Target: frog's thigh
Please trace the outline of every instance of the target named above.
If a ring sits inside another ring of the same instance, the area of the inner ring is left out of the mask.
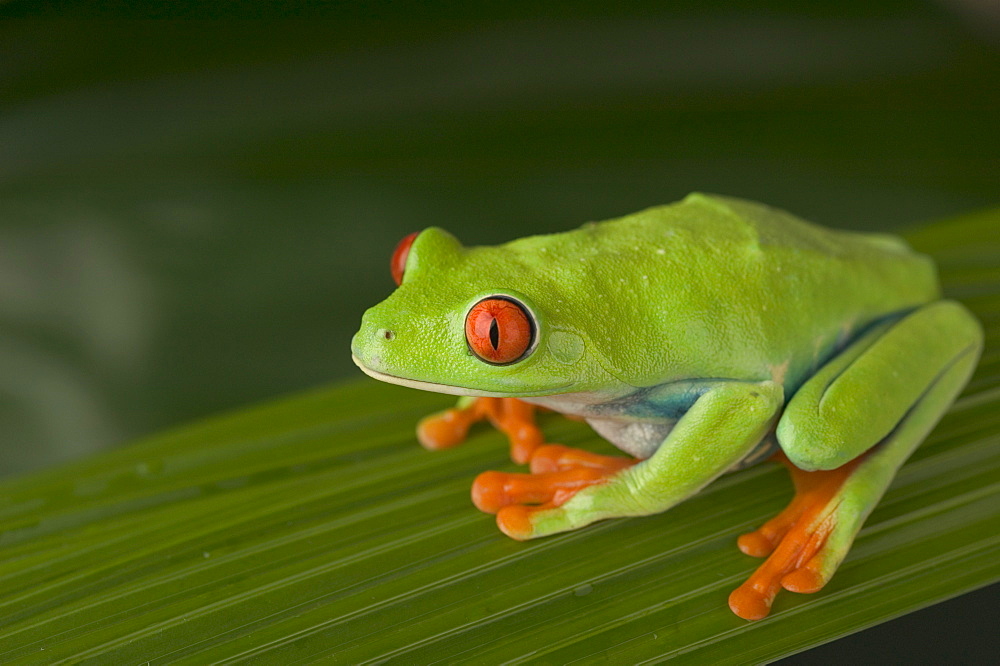
[[[977,321],[962,305],[953,301],[940,301],[923,306],[900,319],[877,326],[832,359],[801,387],[788,403],[777,427],[777,440],[792,463],[806,471],[834,469],[863,453],[887,436],[911,409],[945,377],[955,386],[954,391],[942,393],[940,408],[924,407],[941,414],[971,373],[982,346],[982,331]],[[957,365],[964,367],[957,381],[952,370]]]
[[[856,534],[891,482],[897,470],[930,431],[964,385],[975,366],[979,348],[974,345],[947,365],[887,437],[869,453],[844,468],[847,472],[838,488],[827,487],[833,493],[828,495],[820,484],[796,496],[793,504],[801,499],[799,516],[787,527],[788,531],[773,544],[776,548],[765,563],[730,597],[730,605],[737,614],[747,619],[758,619],[767,615],[772,600],[780,587],[797,592],[816,592],[827,583],[847,554]],[[807,476],[835,475],[836,472],[799,472]]]

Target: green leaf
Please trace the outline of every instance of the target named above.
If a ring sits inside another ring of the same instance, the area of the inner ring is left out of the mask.
[[[337,386],[186,427],[110,453],[0,485],[0,661],[7,663],[193,663],[253,661],[282,664],[327,657],[338,663],[459,661],[492,662],[534,660],[560,664],[596,655],[620,664],[667,658],[706,664],[770,660],[794,653],[1000,579],[1000,237],[1000,208],[926,227],[909,235],[914,246],[937,257],[948,295],[967,302],[987,328],[987,346],[981,365],[964,395],[900,473],[829,587],[816,595],[781,594],[769,619],[747,624],[728,611],[726,597],[759,563],[735,549],[735,535],[756,526],[782,508],[791,493],[785,471],[768,464],[725,477],[683,505],[656,517],[608,521],[579,531],[524,544],[507,539],[467,499],[472,478],[485,469],[512,469],[500,434],[482,429],[462,448],[426,453],[414,442],[413,427],[419,416],[450,404],[446,397],[363,381]],[[582,425],[553,416],[543,423],[550,440],[599,449],[605,445]]]

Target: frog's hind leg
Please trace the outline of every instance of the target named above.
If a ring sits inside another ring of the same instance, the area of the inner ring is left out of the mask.
[[[534,419],[535,406],[515,398],[462,398],[456,407],[426,417],[420,421],[417,427],[417,437],[421,444],[429,450],[437,450],[456,446],[466,439],[469,428],[476,422],[487,419],[498,429],[506,434],[510,442],[512,459],[519,464],[527,463],[535,450],[543,444],[544,436]]]
[[[738,544],[746,554],[769,558],[729,598],[731,610],[745,619],[760,619],[767,615],[779,589],[808,593],[824,587],[846,555],[858,531],[891,482],[899,467],[932,429],[971,375],[982,346],[982,334],[977,322],[957,303],[942,302],[928,305],[898,321],[885,324],[870,332],[827,364],[796,393],[786,409],[776,432],[786,456],[778,457],[790,468],[797,495],[783,512],[756,531],[740,537]],[[894,419],[886,434],[877,429],[887,416]],[[845,462],[838,460],[844,448],[852,458]]]
[[[863,456],[834,470],[806,472],[795,467],[782,454],[775,457],[789,468],[795,488],[795,497],[784,510],[755,531],[741,536],[737,542],[741,551],[755,557],[769,557],[748,580],[730,595],[729,604],[734,613],[747,620],[760,619],[768,615],[773,600],[782,587],[797,592],[817,592],[829,578],[842,557],[865,516],[837,516],[845,484],[862,461]],[[835,527],[844,533],[851,522],[854,528],[842,553],[833,553],[834,543],[829,539]]]

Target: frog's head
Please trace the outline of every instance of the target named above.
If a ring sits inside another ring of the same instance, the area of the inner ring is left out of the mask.
[[[574,320],[573,307],[558,279],[547,267],[545,254],[514,243],[503,246],[464,248],[453,235],[436,227],[404,238],[393,255],[392,270],[399,286],[386,300],[367,311],[352,342],[353,360],[364,372],[379,380],[433,391],[461,395],[505,397],[546,395],[608,387],[611,381],[586,333]]]

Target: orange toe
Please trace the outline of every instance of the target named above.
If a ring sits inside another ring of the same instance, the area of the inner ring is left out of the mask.
[[[533,512],[538,509],[521,505],[514,505],[512,506],[506,506],[497,512],[496,520],[499,528],[503,533],[512,538],[523,541],[530,538],[533,530],[530,517]]]
[[[781,580],[782,586],[787,590],[799,593],[813,593],[819,591],[824,586],[825,582],[821,574],[807,565],[792,572],[784,576]]]
[[[519,424],[507,433],[511,444],[510,454],[513,461],[519,464],[527,464],[534,453],[544,442],[544,437],[541,430],[532,422]]]
[[[480,510],[487,513],[496,513],[499,509],[512,503],[506,489],[506,474],[494,471],[488,471],[480,474],[475,480],[471,489],[471,497],[474,505]]]
[[[746,620],[755,620],[764,619],[769,613],[775,595],[749,587],[741,586],[731,593],[728,601],[731,610],[738,616]]]
[[[530,465],[532,473],[538,474],[578,468],[588,468],[607,473],[619,471],[635,464],[637,460],[630,458],[618,456],[606,456],[562,445],[550,444],[538,448],[531,457]]]
[[[755,557],[765,557],[773,551],[776,545],[771,540],[758,531],[748,533],[738,537],[737,544],[740,550],[746,554]]]
[[[484,472],[477,477],[472,488],[472,499],[477,508],[485,512],[494,513],[506,506],[517,504],[532,504],[553,503],[557,505],[566,501],[582,488],[602,482],[607,478],[599,471],[588,469],[572,469],[542,474],[514,474],[492,471]]]
[[[544,436],[535,422],[535,407],[531,404],[515,398],[503,398],[495,408],[490,411],[489,417],[493,424],[507,435],[511,446],[511,459],[518,464],[525,464],[530,460],[534,451],[544,443]]]
[[[417,438],[421,445],[428,450],[438,450],[452,447],[462,442],[466,437],[470,426],[476,419],[465,410],[449,409],[442,412],[425,417],[417,425]]]

